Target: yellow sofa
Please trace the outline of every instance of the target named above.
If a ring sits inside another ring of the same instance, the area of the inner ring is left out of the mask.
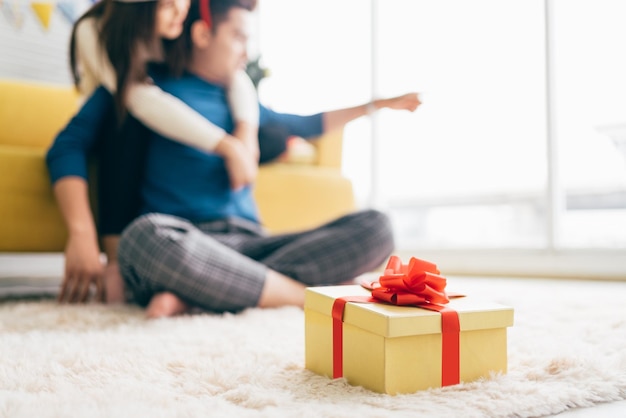
[[[56,252],[63,251],[67,235],[66,230],[52,192],[44,157],[47,150],[56,135],[77,110],[77,96],[72,86],[61,86],[25,81],[0,79],[0,252]],[[286,232],[312,227],[354,210],[355,206],[351,182],[341,175],[340,167],[341,163],[342,131],[338,131],[323,136],[312,142],[316,148],[316,158],[311,164],[271,163],[261,167],[255,188],[255,194],[263,224],[273,233]]]

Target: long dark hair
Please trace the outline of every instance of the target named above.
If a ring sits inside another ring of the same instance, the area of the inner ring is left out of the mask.
[[[181,36],[174,40],[163,40],[165,59],[169,73],[174,76],[180,77],[191,60],[192,49],[191,28],[195,22],[202,19],[201,12],[201,3],[208,4],[210,11],[211,31],[215,34],[217,26],[226,19],[229,11],[233,8],[242,8],[249,11],[254,11],[258,0],[191,0],[189,11],[184,23],[184,28]]]
[[[80,80],[76,51],[76,29],[78,24],[86,18],[94,18],[98,21],[99,29],[99,41],[101,46],[106,51],[116,75],[116,90],[114,95],[116,108],[120,121],[125,117],[126,111],[125,101],[129,85],[134,82],[143,82],[146,78],[146,64],[138,53],[138,48],[141,44],[151,49],[155,41],[155,26],[156,12],[158,5],[158,1],[132,2],[128,3],[111,0],[100,0],[84,13],[74,24],[70,41],[70,66],[75,85],[78,87]]]

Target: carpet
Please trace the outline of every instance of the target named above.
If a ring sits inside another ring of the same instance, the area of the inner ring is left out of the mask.
[[[626,398],[626,282],[597,282],[529,279],[449,278],[447,289],[515,307],[515,325],[509,329],[509,372],[504,375],[495,375],[480,381],[395,396],[379,394],[348,385],[343,379],[332,380],[304,370],[304,313],[298,308],[250,309],[238,314],[205,314],[147,321],[136,307],[59,306],[52,300],[5,301],[0,306],[0,417],[26,417],[314,417],[538,417]]]

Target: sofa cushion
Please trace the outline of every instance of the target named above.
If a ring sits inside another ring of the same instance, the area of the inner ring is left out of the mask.
[[[0,80],[0,145],[18,145],[27,147],[46,148],[51,144],[56,135],[70,119],[78,108],[79,102],[77,93],[72,86],[56,86],[39,83],[4,80]]]

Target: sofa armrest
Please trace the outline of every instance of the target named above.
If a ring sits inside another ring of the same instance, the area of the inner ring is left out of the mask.
[[[316,161],[316,165],[324,167],[333,167],[338,169],[341,168],[342,162],[343,132],[342,128],[326,133],[317,138],[310,141],[316,148],[316,153],[317,157]]]
[[[260,213],[261,223],[272,233],[292,232],[315,227],[349,213],[355,209],[355,204],[352,186],[351,182],[340,174],[338,169],[326,167],[295,165],[277,163],[261,167],[254,192]]]

